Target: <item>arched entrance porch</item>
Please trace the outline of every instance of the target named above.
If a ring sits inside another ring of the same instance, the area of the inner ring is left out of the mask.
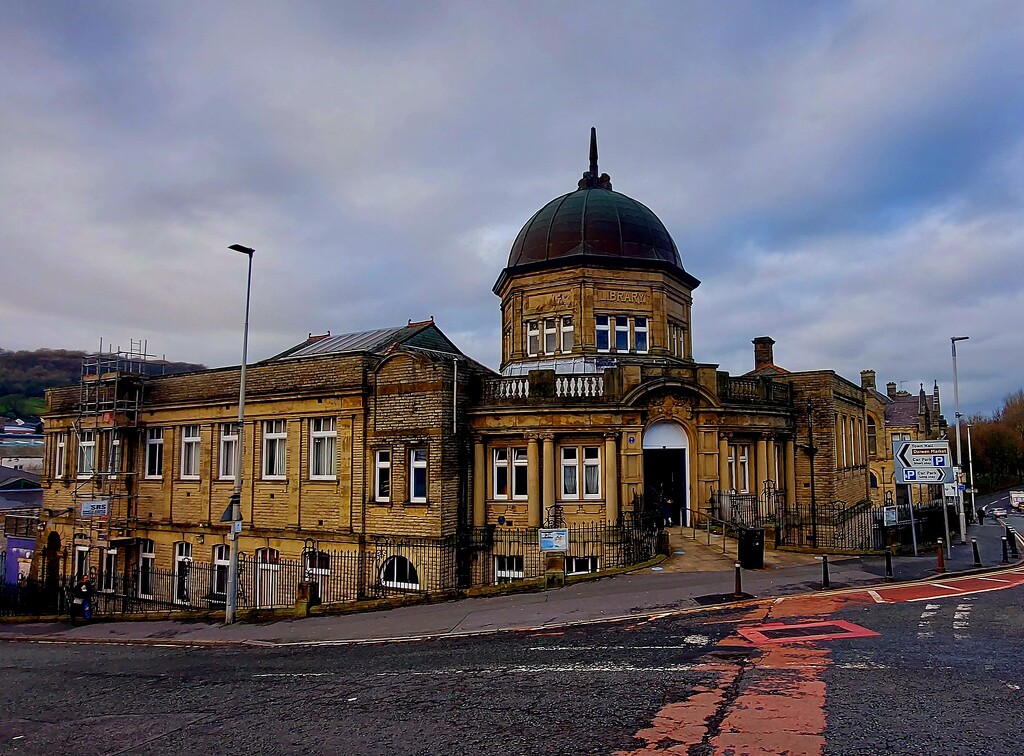
[[[688,466],[690,445],[685,429],[675,422],[666,420],[654,423],[645,430],[642,437],[644,486],[646,507],[649,511],[660,514],[666,521],[665,525],[689,525],[691,516]]]

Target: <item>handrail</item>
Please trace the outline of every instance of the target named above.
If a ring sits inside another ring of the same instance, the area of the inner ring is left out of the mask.
[[[711,542],[711,528],[713,523],[717,525],[722,535],[722,554],[726,553],[726,540],[730,529],[736,531],[737,535],[740,528],[736,523],[718,518],[710,514],[711,509],[699,509],[694,513],[698,516],[691,519],[692,538],[696,541],[698,527],[697,520],[703,519],[704,523],[704,529],[707,535],[707,545],[710,546]],[[738,537],[737,540],[737,556],[738,554]]]

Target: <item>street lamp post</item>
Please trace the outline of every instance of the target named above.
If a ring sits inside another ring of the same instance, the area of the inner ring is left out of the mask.
[[[248,257],[247,279],[239,392],[238,421],[234,466],[234,486],[230,501],[231,514],[230,529],[228,538],[229,556],[227,591],[225,605],[225,624],[232,624],[235,620],[238,591],[238,560],[239,556],[238,539],[242,519],[240,505],[242,485],[242,460],[244,444],[244,421],[247,353],[252,264],[254,249],[235,244],[228,248],[244,254]]]
[[[972,425],[969,421],[966,425],[967,430],[968,450],[969,483],[971,498],[971,508],[972,512],[977,512],[975,497],[975,488],[973,474],[973,460],[971,434],[971,429]]]
[[[955,413],[955,424],[957,455],[956,465],[958,473],[956,483],[957,499],[959,507],[959,520],[961,544],[966,544],[966,519],[962,492],[960,488],[960,477],[959,473],[962,465],[962,446],[960,430],[960,420],[961,416],[959,405],[958,384],[956,350],[956,342],[969,339],[969,336],[951,337],[952,360],[953,370]]]

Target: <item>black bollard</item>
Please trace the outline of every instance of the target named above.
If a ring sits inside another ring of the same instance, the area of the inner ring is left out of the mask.
[[[741,566],[738,562],[735,565],[735,576],[734,599],[742,599],[743,597],[742,587]]]
[[[887,548],[885,554],[885,580],[888,582],[894,580],[893,568],[892,553],[891,548]]]
[[[1019,555],[1017,541],[1017,535],[1014,529],[1010,528],[1009,549],[1010,555],[1014,560],[1019,559]]]
[[[828,560],[827,554],[821,557],[822,561],[822,588],[827,590],[830,586],[830,580]]]
[[[942,575],[945,571],[944,557],[943,548],[944,548],[943,539],[939,538],[937,542],[938,547],[937,552],[937,567],[936,572]]]
[[[974,560],[974,567],[983,567],[981,560],[978,544],[976,538],[971,538]]]
[[[1002,540],[1002,559],[1001,564],[1009,564],[1008,544],[1007,539],[1004,535],[1001,540]]]

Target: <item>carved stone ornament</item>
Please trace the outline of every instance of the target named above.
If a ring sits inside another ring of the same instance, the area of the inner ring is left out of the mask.
[[[672,419],[683,419],[693,421],[693,408],[687,403],[680,403],[673,395],[666,395],[652,401],[648,408],[649,419],[653,421]]]

